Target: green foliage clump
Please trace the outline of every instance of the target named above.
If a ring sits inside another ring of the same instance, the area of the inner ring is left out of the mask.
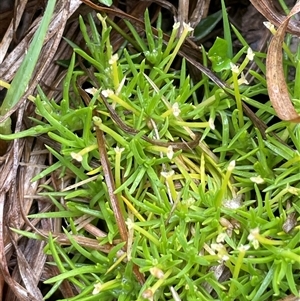
[[[178,25],[174,26],[168,43],[164,45],[160,18],[157,24],[157,35],[153,35],[148,15],[145,14],[145,38],[141,37],[130,23],[125,21],[131,34],[123,33],[128,42],[115,53],[111,47],[109,24],[120,31],[108,18],[98,15],[102,30],[100,34],[92,17],[88,17],[88,26],[80,17],[80,24],[87,51],[70,42],[74,50],[64,85],[63,99],[58,103],[48,99],[40,89],[35,101],[37,114],[43,117],[39,124],[21,135],[48,133],[49,137],[60,145],[60,149],[46,147],[57,161],[32,180],[37,180],[48,176],[54,172],[67,182],[72,178],[72,183],[58,192],[47,186],[42,194],[48,196],[56,208],[53,212],[34,214],[30,218],[62,218],[64,222],[64,236],[69,242],[69,246],[63,245],[56,233],[50,235],[45,251],[51,255],[61,274],[44,282],[54,286],[44,299],[48,299],[64,280],[69,280],[81,293],[67,300],[253,300],[278,300],[290,294],[298,295],[299,265],[300,261],[299,228],[293,218],[300,213],[299,153],[300,126],[274,121],[264,136],[243,113],[242,101],[257,109],[256,115],[268,125],[274,118],[274,112],[269,103],[262,103],[255,99],[257,95],[266,95],[262,52],[254,55],[235,29],[244,46],[233,58],[228,55],[228,41],[219,38],[209,52],[202,51],[204,64],[210,58],[216,71],[229,88],[223,91],[204,74],[199,82],[195,83],[189,77],[185,59],[176,62],[179,67],[173,69],[180,47],[191,29],[185,25],[181,38],[177,39]],[[99,163],[101,152],[106,152],[116,187],[114,192],[120,205],[120,211],[126,221],[128,240],[126,244],[120,238],[120,232],[111,202],[107,177]],[[249,87],[243,73],[253,59],[260,68],[262,73],[250,71],[255,83]],[[105,148],[100,148],[95,129],[100,130],[105,136]],[[104,231],[97,238],[86,229],[86,224]],[[87,76],[88,89],[84,90],[77,84],[83,76]],[[146,278],[141,284],[133,272],[137,268]],[[80,68],[75,64],[78,57],[84,62]]]

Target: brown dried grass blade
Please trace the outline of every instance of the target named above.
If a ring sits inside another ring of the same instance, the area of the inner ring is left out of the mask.
[[[115,189],[115,184],[111,169],[106,150],[104,134],[100,129],[96,128],[96,133],[100,155],[100,159],[103,170],[112,208],[114,213],[120,234],[122,240],[128,243],[128,233],[125,222],[124,217],[122,214],[118,199],[114,192],[116,188]],[[143,276],[136,265],[133,266],[133,271],[139,283],[144,284],[145,280]]]
[[[252,4],[267,20],[273,24],[278,27],[283,23],[286,17],[285,15],[277,11],[276,6],[275,8],[273,0],[249,0]],[[299,21],[294,20],[290,20],[289,24],[287,26],[287,32],[294,34],[298,36],[300,35],[299,28],[300,26]]]
[[[277,32],[272,39],[269,46],[267,54],[266,66],[266,70],[267,86],[270,100],[279,118],[286,121],[296,122],[299,123],[300,121],[300,115],[296,112],[292,103],[290,99],[286,82],[283,69],[282,46],[287,27],[291,17],[300,11],[300,3],[297,3],[290,12],[286,18],[278,28]],[[299,29],[298,32],[299,35]]]

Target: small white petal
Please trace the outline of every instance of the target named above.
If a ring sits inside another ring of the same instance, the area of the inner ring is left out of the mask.
[[[216,243],[212,243],[211,245],[211,249],[219,252],[220,251],[224,249],[224,245],[220,243],[214,244]]]
[[[167,156],[169,159],[170,160],[173,158],[174,154],[173,148],[171,144],[169,147],[168,145],[167,152]]]
[[[81,162],[83,159],[82,155],[78,153],[72,152],[71,153],[71,157],[75,160],[79,162]]]
[[[161,175],[166,178],[173,176],[175,172],[173,171],[175,170],[170,170],[172,171],[165,172],[161,172]]]
[[[238,74],[239,73],[239,69],[237,65],[232,63],[231,61],[230,63],[231,70],[233,73],[237,73]]]
[[[175,29],[178,29],[180,26],[180,22],[176,22],[175,24],[174,22],[173,29],[177,30]]]
[[[225,233],[221,233],[217,236],[216,241],[217,243],[221,243],[225,241],[225,239],[227,236],[227,234]]]
[[[274,29],[275,31],[275,28],[273,24],[267,21],[266,21],[262,23],[264,24],[263,25],[272,32]]]
[[[124,148],[119,148],[118,146],[114,148],[115,152],[117,153],[121,153],[126,149]]]
[[[214,119],[210,118],[209,119],[208,123],[209,121],[209,125],[210,129],[215,130]]]
[[[238,247],[238,250],[241,252],[245,252],[250,249],[250,246],[248,245],[242,245]]]
[[[150,289],[152,288],[149,288],[145,290],[142,294],[142,296],[144,299],[153,300],[153,296],[154,294],[152,290]]]
[[[236,164],[235,160],[233,160],[229,163],[228,170],[228,171],[232,171],[234,169]]]
[[[259,228],[255,228],[250,230],[250,234],[248,236],[248,240],[251,241],[256,240],[257,235],[259,235]]]
[[[109,61],[109,64],[113,64],[116,63],[119,57],[118,58],[118,53],[117,53],[113,55],[112,56]]]
[[[104,97],[109,97],[109,96],[114,94],[113,90],[109,89],[105,89],[107,90],[104,90],[101,92]]]
[[[176,117],[178,117],[181,111],[179,108],[179,106],[177,102],[175,102],[172,106],[173,115]]]
[[[190,26],[190,23],[187,23],[183,22],[183,26],[184,30],[187,30],[189,32],[193,31],[195,29]]]
[[[254,53],[250,47],[249,47],[247,51],[247,57],[251,62],[253,59],[255,54]]]
[[[97,89],[93,87],[94,88],[90,88],[84,90],[89,94],[94,95],[97,91]]]
[[[98,283],[94,284],[94,289],[92,293],[94,295],[98,294],[101,290],[102,286],[102,284],[101,283]]]
[[[258,184],[262,184],[266,182],[264,180],[260,175],[256,177],[250,177],[250,180],[254,183]]]
[[[158,279],[162,279],[164,276],[164,272],[160,269],[156,267],[152,267],[151,269],[150,267],[150,272],[154,277]]]
[[[239,86],[245,84],[245,85],[249,85],[249,83],[246,79],[244,74],[242,71],[241,76],[238,80],[238,84]]]

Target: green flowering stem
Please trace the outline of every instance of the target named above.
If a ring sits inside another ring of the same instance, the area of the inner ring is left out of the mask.
[[[172,272],[172,269],[169,270],[164,274],[162,278],[161,278],[153,285],[151,289],[153,293],[154,294],[165,281],[170,276]]]
[[[184,42],[189,32],[190,32],[194,29],[184,22],[183,27],[184,28],[182,34],[179,39],[177,43],[175,48],[174,49],[168,62],[163,71],[165,73],[167,73],[169,70],[172,63],[176,57],[178,53],[180,48]]]
[[[223,180],[222,179],[222,184],[221,188],[218,193],[217,196],[215,203],[215,205],[216,209],[220,208],[222,204],[222,202],[226,197],[226,193],[228,184],[230,181],[230,177],[235,166],[235,161],[232,161],[230,162]]]
[[[246,252],[249,248],[249,245],[245,246],[240,246],[238,249],[239,252],[237,260],[236,260],[233,272],[232,278],[236,280],[238,280],[239,273],[241,269]],[[233,296],[232,295],[236,288],[235,283],[236,282],[232,282],[232,283],[229,290],[229,296]]]
[[[130,219],[128,218],[126,222],[128,229],[134,228],[133,229],[136,231],[140,233],[146,237],[151,241],[158,247],[160,244],[159,240],[156,238],[143,228],[139,226],[134,222]]]
[[[244,125],[243,111],[241,98],[238,80],[239,69],[236,65],[232,64],[231,63],[232,76],[234,89],[234,93],[236,101],[236,103],[238,111],[239,122],[239,126],[241,129]]]
[[[115,280],[111,280],[104,283],[98,283],[94,284],[94,289],[92,293],[94,295],[95,295],[101,292],[114,289],[114,288],[118,288],[120,284],[121,280],[119,279],[113,279]]]
[[[103,124],[101,118],[94,116],[93,119],[94,123],[99,129],[108,134],[112,137],[121,145],[125,147],[128,146],[128,143],[124,138],[109,127]]]
[[[277,246],[285,244],[284,243],[284,241],[279,240],[275,240],[269,239],[261,235],[257,235],[256,238],[259,242],[260,243],[266,245],[275,245],[273,246],[277,245]]]
[[[115,102],[116,103],[117,103],[124,108],[132,112],[139,117],[140,113],[137,109],[133,107],[127,102],[123,100],[118,96],[110,90],[104,90],[102,92],[105,97],[109,98]]]
[[[117,92],[120,84],[118,71],[118,67],[117,63],[118,59],[118,55],[117,53],[113,55],[109,61],[110,66],[111,64],[112,72],[111,77],[113,80],[113,81],[115,92]]]
[[[171,35],[166,48],[163,54],[163,59],[165,59],[169,54],[172,48],[178,32],[179,26],[180,28],[180,23],[178,22],[174,24],[173,27]]]
[[[173,202],[177,199],[177,195],[176,188],[175,188],[173,180],[174,170],[172,170],[168,172],[162,172],[161,175],[166,179],[166,183],[168,187],[172,197],[173,201]]]

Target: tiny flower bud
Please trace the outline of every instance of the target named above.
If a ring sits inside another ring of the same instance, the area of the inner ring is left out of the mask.
[[[109,65],[110,63],[111,65],[117,62],[118,58],[118,54],[117,53],[113,55],[112,56],[109,61]]]
[[[253,59],[255,54],[254,53],[250,47],[249,47],[247,51],[247,57],[251,62]]]
[[[71,157],[75,160],[79,162],[82,162],[83,159],[81,154],[73,152],[71,152]]]
[[[175,24],[174,22],[173,29],[175,30],[179,28],[180,26],[180,22],[176,22]]]
[[[152,267],[151,269],[150,267],[150,272],[154,277],[158,279],[162,279],[164,276],[164,272],[160,269],[156,267]]]
[[[266,182],[264,180],[260,175],[255,177],[250,177],[250,180],[254,183],[258,184],[262,184]]]
[[[172,145],[170,145],[169,147],[168,145],[167,152],[167,157],[171,160],[173,157],[174,153]]]
[[[102,284],[101,283],[98,283],[94,284],[94,289],[92,293],[94,295],[98,294],[101,290],[102,286]]]
[[[181,111],[179,108],[179,106],[177,102],[175,102],[172,106],[173,115],[176,117],[178,117]]]
[[[273,33],[275,30],[275,28],[273,24],[267,21],[263,22],[263,25]]]
[[[184,30],[187,30],[189,32],[193,31],[195,29],[190,26],[190,23],[187,23],[183,22],[183,26]]]
[[[149,288],[150,289],[146,289],[142,294],[142,296],[144,299],[153,300],[153,293],[151,289]]]
[[[237,65],[232,63],[231,61],[230,63],[231,70],[233,73],[237,73],[238,74],[239,73],[239,69]]]
[[[238,250],[241,252],[247,252],[245,251],[249,250],[250,246],[248,245],[242,245],[238,247]]]
[[[234,169],[236,164],[235,160],[233,160],[229,163],[228,170],[228,171],[232,171]]]
[[[165,172],[161,172],[161,174],[164,178],[168,178],[174,175],[175,171],[174,173],[174,170],[170,170],[172,171]]]
[[[90,88],[84,90],[89,94],[94,95],[97,91],[97,89],[93,87],[94,88]]]
[[[119,148],[118,146],[114,148],[115,152],[117,153],[121,153],[126,149],[124,148]]]
[[[111,89],[107,89],[105,90],[104,90],[101,92],[104,97],[109,97],[109,96],[114,94],[114,93]]]

